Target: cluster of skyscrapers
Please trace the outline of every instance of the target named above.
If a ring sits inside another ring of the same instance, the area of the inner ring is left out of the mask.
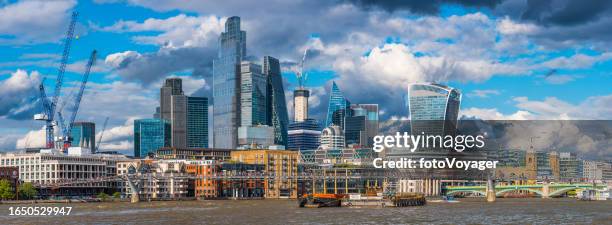
[[[208,148],[208,99],[204,97],[196,97],[186,96],[182,88],[182,79],[178,78],[168,78],[164,83],[160,90],[160,106],[156,111],[152,118],[146,119],[138,119],[134,121],[134,155],[137,157],[144,157],[153,153],[161,147],[194,148]]]
[[[219,46],[217,58],[213,62],[213,96],[214,102],[212,123],[213,127],[212,143],[215,148],[234,149],[244,146],[258,146],[262,147],[277,146],[287,146],[288,138],[287,130],[289,122],[279,60],[271,56],[265,56],[261,64],[246,60],[246,32],[240,29],[240,17],[230,17],[225,24],[225,30],[219,38]],[[152,119],[140,119],[134,121],[134,156],[143,157],[163,147],[186,148],[209,148],[208,113],[209,105],[208,98],[185,96],[182,86],[182,80],[178,78],[168,78],[160,89],[160,106]]]

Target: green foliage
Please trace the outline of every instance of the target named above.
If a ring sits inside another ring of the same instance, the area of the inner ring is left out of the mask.
[[[4,200],[8,199],[12,199],[14,198],[14,194],[13,191],[11,187],[11,183],[7,180],[3,179],[4,180],[0,180],[0,199]]]
[[[114,192],[112,196],[113,196],[113,198],[117,199],[121,197],[121,193],[119,192]]]
[[[102,192],[98,194],[97,197],[98,198],[102,200],[103,201],[104,201],[108,200],[109,196],[109,195],[103,192]]]
[[[22,199],[31,199],[38,195],[38,191],[36,189],[32,184],[33,183],[27,182],[29,183],[24,183],[18,188],[19,196]]]

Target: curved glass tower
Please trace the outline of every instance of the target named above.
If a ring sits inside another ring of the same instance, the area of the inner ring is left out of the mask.
[[[414,135],[422,134],[443,135],[454,135],[456,130],[461,96],[460,92],[456,89],[444,85],[432,83],[427,83],[423,84],[412,84],[409,88],[409,107],[411,126],[411,133]]]

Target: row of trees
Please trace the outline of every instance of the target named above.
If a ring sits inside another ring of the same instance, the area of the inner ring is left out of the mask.
[[[25,183],[21,184],[18,188],[18,191],[19,199],[31,199],[38,195],[38,193],[36,189],[32,184],[28,182],[29,183]],[[0,199],[5,200],[10,199],[14,199],[15,195],[11,182],[5,179],[1,179],[3,180],[0,180]]]

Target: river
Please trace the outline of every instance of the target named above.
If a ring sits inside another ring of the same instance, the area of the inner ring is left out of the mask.
[[[548,199],[499,199],[494,203],[487,203],[481,198],[476,199],[459,199],[461,203],[429,203],[425,206],[400,208],[322,208],[318,209],[298,208],[296,200],[233,200],[165,202],[143,202],[135,204],[123,202],[19,205],[0,204],[0,224],[160,224],[164,225],[177,224],[415,224],[563,224],[612,224],[612,201],[579,201],[570,198]],[[9,216],[10,206],[73,206],[71,214],[66,216]]]

